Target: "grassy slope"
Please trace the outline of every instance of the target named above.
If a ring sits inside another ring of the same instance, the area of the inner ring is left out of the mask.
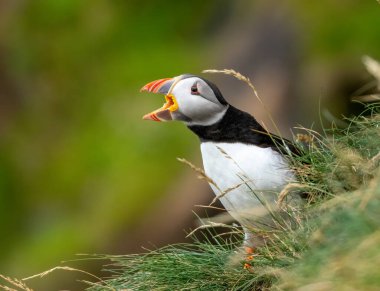
[[[276,228],[264,230],[254,227],[254,231],[266,237],[266,243],[256,250],[253,260],[247,260],[240,247],[242,235],[237,227],[230,227],[227,234],[222,237],[213,234],[212,228],[200,231],[192,244],[174,245],[142,254],[121,256],[102,256],[94,257],[107,260],[106,268],[111,276],[90,285],[89,290],[190,290],[260,290],[264,289],[291,290],[307,287],[301,290],[375,290],[380,283],[380,272],[378,268],[380,261],[380,175],[379,167],[380,131],[380,106],[372,105],[362,116],[350,121],[348,127],[344,131],[336,130],[326,133],[325,137],[314,135],[310,130],[298,138],[309,141],[298,146],[305,152],[301,157],[294,157],[290,160],[299,176],[299,183],[287,188],[283,195],[296,195],[296,191],[301,188],[310,195],[313,202],[305,206],[302,212],[292,212],[290,207],[285,209],[291,214],[287,224],[276,216]],[[18,281],[0,275],[0,287],[6,284],[14,290],[32,290]]]
[[[279,289],[293,290],[294,288],[307,285],[310,290],[377,290],[380,283],[380,272],[378,267],[380,262],[380,178],[379,172],[375,179],[366,187],[356,191],[339,196],[324,204],[325,208],[323,217],[319,221],[318,226],[310,237],[309,248],[298,262],[288,270],[284,271],[278,284]]]
[[[249,262],[252,267],[244,269],[246,259],[237,249],[233,240],[216,238],[201,242],[197,239],[192,245],[175,245],[141,255],[110,257],[102,257],[111,261],[112,265],[107,267],[113,274],[112,278],[92,286],[90,290],[116,289],[125,288],[133,290],[167,289],[234,290],[255,290],[268,288],[292,290],[306,285],[308,290],[375,289],[380,283],[380,272],[378,268],[380,261],[380,195],[380,175],[376,156],[380,148],[380,117],[376,106],[368,109],[367,115],[351,121],[348,129],[341,131],[336,130],[327,134],[328,138],[314,136],[313,141],[303,148],[305,155],[300,159],[293,158],[293,163],[299,174],[302,187],[313,196],[314,202],[306,207],[304,212],[293,215],[292,220],[298,226],[291,228],[279,223],[278,228],[269,232],[266,245],[257,250],[254,259]],[[305,160],[311,164],[308,166],[301,165]]]

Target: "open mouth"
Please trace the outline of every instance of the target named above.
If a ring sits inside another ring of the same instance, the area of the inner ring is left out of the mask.
[[[165,98],[166,102],[163,106],[162,108],[164,109],[168,109],[172,112],[177,110],[178,109],[178,105],[176,100],[173,95],[169,94],[170,95],[165,95]]]
[[[175,112],[178,108],[178,104],[174,96],[170,93],[172,87],[177,80],[174,78],[166,78],[151,82],[145,85],[140,91],[145,91],[154,93],[165,94],[165,104],[160,108],[150,113],[143,116],[143,119],[148,120],[161,121],[165,121],[172,120],[171,112]]]
[[[170,113],[177,110],[178,109],[178,105],[176,100],[174,96],[170,94],[164,96],[166,101],[162,107],[150,113],[146,114],[143,118],[144,120],[165,121],[172,120],[172,117]]]

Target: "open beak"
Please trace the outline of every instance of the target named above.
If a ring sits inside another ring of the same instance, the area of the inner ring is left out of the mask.
[[[145,85],[140,91],[144,91],[161,94],[165,94],[165,98],[166,102],[162,107],[143,116],[143,120],[163,121],[167,121],[172,120],[171,112],[172,112],[178,109],[178,105],[176,100],[174,96],[170,92],[171,88],[175,82],[175,78],[166,78],[151,82]]]

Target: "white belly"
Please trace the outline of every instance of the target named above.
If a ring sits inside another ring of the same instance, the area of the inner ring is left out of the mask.
[[[225,191],[234,187],[237,187],[221,197],[220,201],[236,220],[242,222],[244,216],[252,216],[253,209],[264,204],[273,204],[277,199],[278,194],[285,185],[294,179],[293,173],[289,170],[287,162],[279,153],[269,148],[262,148],[257,146],[238,143],[224,143],[202,142],[201,149],[205,173],[214,181],[217,186],[210,184],[215,194],[219,195]]]

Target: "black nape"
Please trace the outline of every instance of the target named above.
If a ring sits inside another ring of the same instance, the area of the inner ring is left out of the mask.
[[[281,153],[286,154],[289,150],[297,155],[297,150],[291,142],[276,135],[270,133],[263,128],[256,120],[253,116],[230,105],[222,119],[214,124],[208,126],[192,125],[187,127],[196,134],[200,138],[201,142],[218,142],[235,143],[237,142],[246,144],[250,144],[265,148],[265,147],[269,147]]]

